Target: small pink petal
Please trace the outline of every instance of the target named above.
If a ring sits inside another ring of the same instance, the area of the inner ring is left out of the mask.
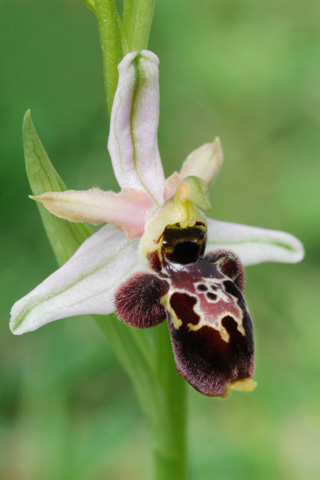
[[[42,203],[50,212],[59,217],[75,222],[87,221],[94,224],[111,223],[121,230],[126,232],[130,239],[141,237],[143,233],[148,211],[152,206],[152,199],[144,192],[128,188],[117,194],[113,192],[104,192],[96,188],[86,191],[77,191],[71,190],[63,192],[48,192],[38,196],[31,196],[31,198]]]
[[[180,183],[186,178],[190,176],[198,177],[205,181],[208,187],[212,183],[218,172],[223,160],[223,156],[220,141],[217,137],[214,142],[205,144],[195,150],[188,156],[183,165],[180,173],[175,172],[165,181],[164,196],[164,201],[165,201],[175,194]]]
[[[174,195],[181,181],[182,180],[180,175],[176,172],[175,172],[169,177],[168,177],[165,183],[164,194],[164,201],[166,201]]]
[[[219,138],[217,138],[211,143],[207,143],[195,150],[189,155],[184,163],[180,173],[181,180],[189,176],[196,176],[204,180],[208,186],[212,183],[219,170],[223,160],[223,156]]]

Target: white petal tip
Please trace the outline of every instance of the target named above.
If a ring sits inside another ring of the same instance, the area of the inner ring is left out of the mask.
[[[26,330],[20,329],[16,327],[9,325],[10,330],[13,335],[17,336],[21,335],[25,333],[27,333],[31,330]]]
[[[305,255],[305,251],[304,247],[302,243],[299,239],[294,236],[290,234],[286,234],[288,235],[288,240],[290,240],[290,246],[288,241],[288,250],[289,254],[288,259],[288,263],[297,263],[303,260],[303,259]]]
[[[22,326],[20,325],[19,312],[20,309],[18,303],[19,305],[20,301],[17,301],[13,306],[11,310],[11,316],[9,324],[10,331],[15,335],[21,335],[31,330],[25,327],[27,326]]]

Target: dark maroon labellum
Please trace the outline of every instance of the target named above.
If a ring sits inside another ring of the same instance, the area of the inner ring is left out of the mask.
[[[129,325],[140,328],[155,326],[166,318],[171,337],[176,365],[178,374],[184,378],[198,391],[209,396],[227,396],[230,387],[235,383],[252,377],[254,370],[254,347],[252,322],[242,293],[244,282],[243,268],[237,257],[231,252],[212,252],[204,256],[206,233],[206,227],[201,223],[197,223],[194,227],[182,229],[178,224],[168,226],[165,230],[158,256],[153,252],[151,265],[157,273],[138,273],[125,282],[116,293],[115,304],[119,316]]]

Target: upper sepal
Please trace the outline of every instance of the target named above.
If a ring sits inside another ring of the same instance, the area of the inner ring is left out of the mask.
[[[126,55],[118,66],[119,74],[118,86],[115,94],[111,116],[108,146],[116,178],[121,188],[132,188],[144,191],[160,206],[163,199],[164,175],[158,147],[157,135],[159,116],[159,73],[158,69],[159,59],[154,53],[146,50],[140,52],[132,52]]]

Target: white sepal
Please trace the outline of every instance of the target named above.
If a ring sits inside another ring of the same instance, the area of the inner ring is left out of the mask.
[[[15,334],[21,334],[38,329],[43,325],[62,318],[84,314],[107,314],[114,311],[113,297],[116,289],[133,273],[142,268],[146,270],[138,255],[138,240],[127,240],[127,236],[112,225],[107,225],[87,239],[70,259],[64,265],[51,275],[27,295],[15,303],[11,311],[10,329]]]
[[[260,228],[238,224],[219,221],[207,218],[208,230],[207,252],[218,250],[230,250],[237,254],[244,266],[266,262],[272,262],[295,263],[302,260],[304,256],[304,249],[302,244],[297,238],[290,234],[285,232]]]
[[[159,73],[158,69],[159,59],[154,53],[146,50],[139,52],[132,52],[126,55],[118,66],[119,74],[118,86],[115,94],[111,117],[108,146],[116,178],[121,188],[133,188],[147,192],[157,204],[161,204],[163,199],[164,175],[158,147],[157,134],[159,118]]]

